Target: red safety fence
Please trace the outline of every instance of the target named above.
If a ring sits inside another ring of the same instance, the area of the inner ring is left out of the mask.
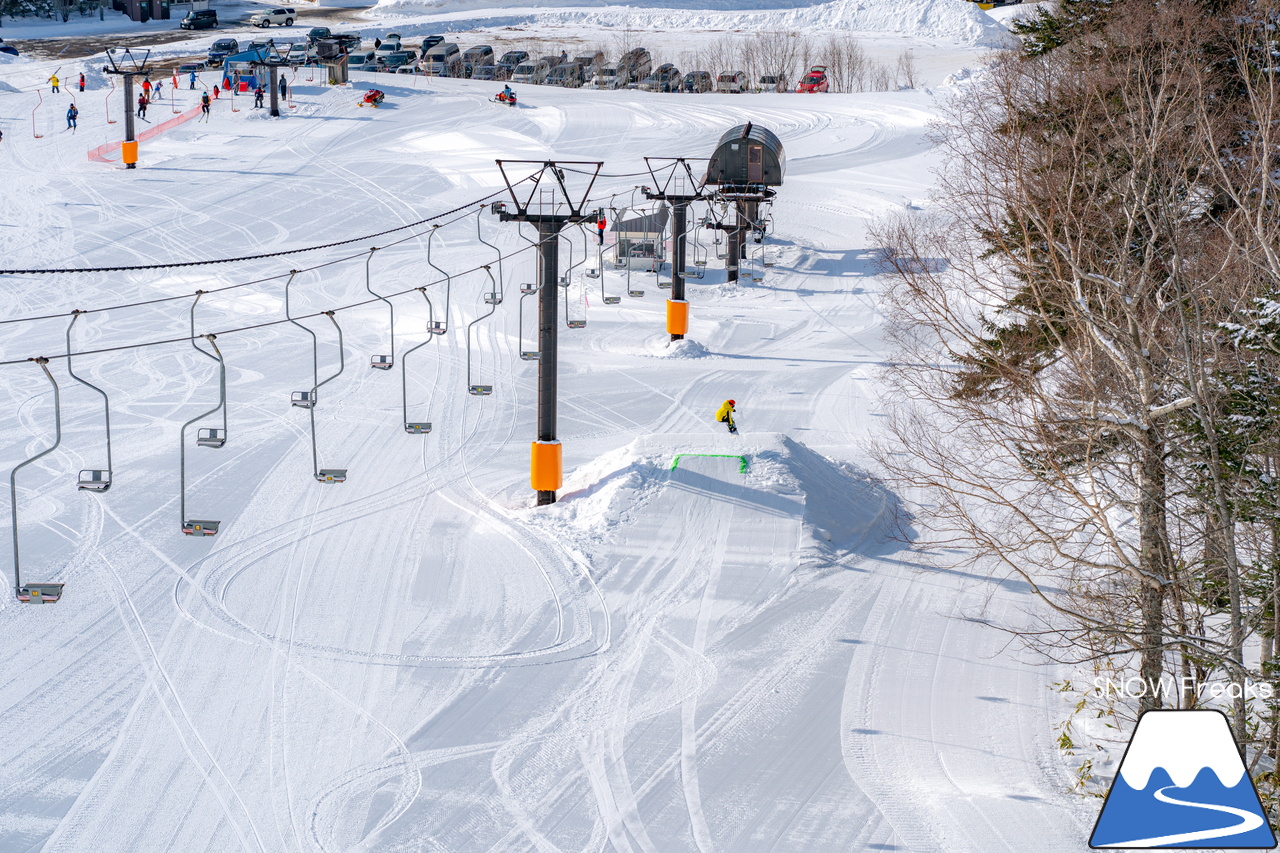
[[[136,138],[139,142],[148,140],[199,115],[202,109],[197,106],[166,121],[142,131]],[[118,162],[121,142],[117,141],[104,144],[87,152],[89,161],[108,163]],[[114,157],[107,156],[114,153]]]

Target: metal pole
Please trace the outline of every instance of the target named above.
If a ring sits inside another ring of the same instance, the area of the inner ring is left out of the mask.
[[[72,314],[72,320],[68,327],[67,334],[67,357],[66,361],[68,373],[74,380],[94,390],[102,396],[104,401],[104,418],[106,434],[107,469],[109,478],[113,470],[109,402],[108,396],[104,390],[74,374],[72,366],[71,331],[82,312],[76,309]]]
[[[21,589],[18,532],[18,521],[16,487],[16,475],[19,470],[54,451],[60,444],[62,434],[60,412],[60,395],[58,386],[47,366],[48,359],[43,357],[30,359],[40,366],[53,387],[55,411],[55,442],[49,448],[17,465],[12,471],[10,476],[11,496],[12,538],[15,584],[15,596],[19,594]]]
[[[685,273],[686,251],[685,240],[687,201],[674,201],[672,205],[673,214],[672,279],[672,301],[685,301]],[[670,339],[673,341],[683,339],[684,334],[671,334]]]
[[[124,73],[125,124],[125,142],[131,142],[135,141],[135,106],[133,102],[134,86],[133,88],[134,75],[130,73]],[[136,169],[136,163],[125,163],[127,169]]]
[[[280,117],[278,101],[278,75],[279,67],[273,63],[270,67],[270,116],[275,117]]]
[[[539,346],[537,419],[538,441],[556,441],[556,420],[558,316],[557,294],[558,288],[558,249],[560,221],[539,220],[538,224],[539,244]],[[548,505],[556,502],[556,492],[539,490],[537,494],[537,505]]]
[[[728,248],[726,264],[727,274],[727,280],[731,282],[737,281],[739,276],[739,264],[744,251],[743,231],[744,227],[744,214],[742,202],[734,202],[735,223],[728,233]]]
[[[225,403],[225,360],[216,344],[214,335],[210,334],[204,336],[215,350],[220,370],[220,397],[218,405],[184,423],[180,430],[180,523],[185,524],[187,520],[185,509],[185,431],[194,423],[217,412]]]

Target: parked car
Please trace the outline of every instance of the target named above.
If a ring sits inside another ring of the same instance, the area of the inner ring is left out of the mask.
[[[747,85],[747,76],[745,72],[741,71],[725,71],[718,75],[716,82],[715,89],[716,93],[742,93],[746,91]]]
[[[443,42],[430,49],[424,56],[421,66],[424,72],[432,76],[451,77],[459,77],[461,70],[461,54],[457,44],[452,42]]]
[[[478,45],[470,48],[462,54],[463,76],[472,77],[475,66],[493,64],[495,55],[492,47],[488,45]]]
[[[0,54],[4,54],[18,56],[19,54],[18,50],[10,45],[6,44],[2,38],[0,38]]]
[[[785,77],[773,75],[763,75],[759,79],[757,92],[766,92],[783,93],[789,91],[789,87]]]
[[[217,28],[218,24],[217,14],[215,10],[194,10],[187,13],[180,23],[180,28],[190,30],[200,29]]]
[[[505,73],[499,66],[488,64],[474,67],[471,76],[472,80],[494,81],[505,80],[507,76],[498,76]]]
[[[287,26],[292,26],[296,17],[295,9],[291,7],[280,7],[254,13],[247,22],[251,25],[266,28],[273,24]]]
[[[387,39],[381,41],[381,45],[374,49],[379,58],[383,58],[393,53],[401,50],[401,43],[397,40]]]
[[[178,75],[188,75],[191,73],[198,73],[207,69],[206,63],[201,62],[182,63],[178,68]]]
[[[662,92],[678,91],[681,84],[681,78],[679,70],[672,63],[665,63],[641,80],[639,88],[645,91]]]
[[[422,40],[420,47],[420,51],[424,54],[434,47],[444,42],[444,36],[440,35],[429,35]]]
[[[617,65],[603,65],[596,72],[590,81],[586,84],[586,88],[599,89],[613,89],[625,87],[627,80],[625,72],[621,71]]]
[[[619,61],[617,66],[619,76],[626,76],[617,88],[628,86],[641,80],[652,72],[652,59],[647,48],[640,47],[627,52]]]
[[[534,61],[526,61],[517,66],[511,78],[512,82],[524,84],[540,84],[544,82],[550,70],[548,63],[542,59]]]
[[[598,50],[593,53],[584,54],[574,57],[573,62],[583,69],[584,73],[584,77],[588,77],[596,71],[604,62],[604,55],[603,51]]]
[[[296,43],[290,45],[287,52],[284,56],[287,62],[291,65],[302,65],[306,64],[309,58],[309,53],[307,45],[302,43]]]
[[[512,74],[517,66],[528,59],[528,52],[520,50],[512,50],[503,54],[496,64],[500,67],[505,69],[508,77]]]
[[[361,49],[348,54],[348,69],[353,71],[358,70],[373,70],[376,60],[374,51]]]
[[[413,53],[406,51],[396,51],[377,59],[377,67],[374,69],[381,72],[396,73],[401,67],[413,67]]]
[[[712,91],[714,84],[714,80],[711,74],[706,71],[692,71],[685,74],[681,84],[681,91],[689,93],[703,93]]]
[[[219,65],[229,56],[239,52],[239,44],[237,40],[232,38],[216,40],[210,48],[207,55],[206,61],[208,65],[213,66]]]
[[[812,66],[809,71],[802,79],[796,89],[797,93],[824,93],[828,91],[829,84],[826,73],[826,66]]]
[[[315,43],[322,39],[327,39],[332,37],[331,30],[327,27],[314,27],[309,30],[306,42],[310,45]]]
[[[553,67],[547,75],[546,84],[568,88],[578,88],[582,86],[583,82],[582,70],[576,63],[565,63]]]

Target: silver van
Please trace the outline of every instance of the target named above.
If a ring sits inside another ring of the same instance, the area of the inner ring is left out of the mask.
[[[460,76],[462,62],[460,49],[456,43],[445,42],[435,46],[428,51],[422,60],[421,67],[424,73],[432,76],[449,77]]]
[[[550,70],[548,63],[544,60],[538,60],[534,62],[525,62],[518,65],[511,79],[513,83],[530,84],[541,84],[545,81]]]

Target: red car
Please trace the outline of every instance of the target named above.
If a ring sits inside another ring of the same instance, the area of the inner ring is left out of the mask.
[[[828,91],[828,79],[826,73],[826,66],[813,66],[801,80],[796,91],[800,93],[824,93]]]

